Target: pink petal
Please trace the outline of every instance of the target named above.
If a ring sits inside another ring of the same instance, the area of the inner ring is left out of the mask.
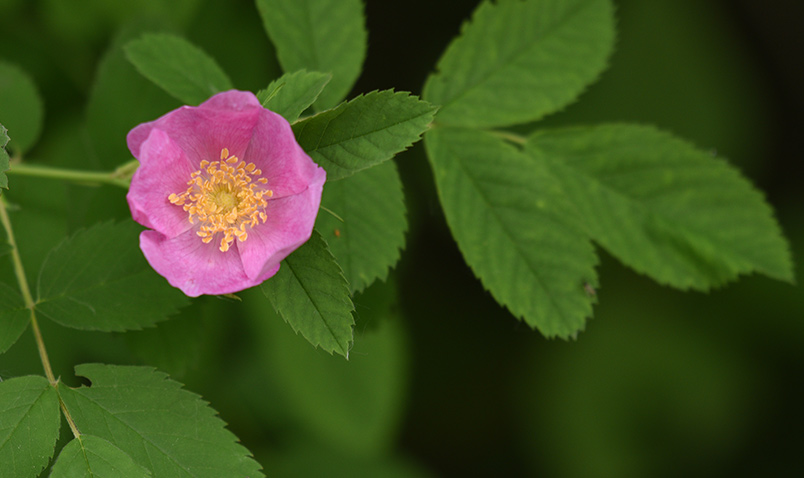
[[[250,229],[246,241],[236,241],[245,272],[250,277],[259,277],[271,270],[293,251],[309,239],[318,212],[325,175],[321,169],[308,188],[298,194],[268,201],[266,212],[268,218],[266,222]]]
[[[183,152],[170,138],[166,133],[154,128],[140,149],[142,164],[135,173],[126,197],[134,220],[147,227],[155,230],[168,237],[174,237],[188,230],[191,226],[188,219],[188,214],[182,207],[169,203],[168,196],[172,193],[180,193],[186,190],[191,173],[195,170]]]
[[[289,123],[281,116],[263,108],[253,131],[251,141],[242,159],[255,164],[262,172],[262,176],[268,180],[266,187],[272,190],[275,198],[279,198],[298,193],[302,191],[321,174],[321,170],[303,150],[298,144]]]
[[[231,154],[243,157],[252,135],[252,131],[262,111],[265,111],[252,93],[232,90],[215,95],[197,107],[185,106],[172,111],[152,122],[140,124],[129,132],[127,139],[128,146],[133,155],[140,160],[142,145],[154,128],[164,130],[177,144],[195,165],[203,160],[216,161],[220,159],[220,153],[223,148],[228,148]]]
[[[158,273],[166,278],[171,285],[180,289],[188,296],[195,297],[204,294],[218,295],[237,292],[259,284],[276,273],[279,268],[278,264],[255,278],[250,278],[245,274],[240,257],[235,248],[223,253],[219,249],[219,244],[215,242],[204,244],[192,230],[173,238],[168,238],[154,231],[146,230],[140,234],[140,246],[147,260]]]

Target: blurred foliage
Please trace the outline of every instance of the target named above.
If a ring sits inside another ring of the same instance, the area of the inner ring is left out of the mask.
[[[177,318],[137,337],[65,329],[45,320],[41,325],[56,374],[74,387],[73,364],[89,362],[157,365],[211,402],[241,440],[273,476],[312,476],[323,463],[342,476],[680,476],[794,476],[804,472],[800,458],[804,362],[804,279],[799,269],[796,287],[753,276],[707,295],[667,290],[603,257],[596,315],[576,342],[547,341],[503,311],[483,289],[463,261],[445,225],[421,146],[399,158],[409,212],[408,246],[390,284],[398,284],[400,302],[368,297],[389,286],[377,283],[355,299],[358,327],[350,362],[330,363],[334,357],[313,348],[269,311],[254,312],[268,303],[244,293],[245,303],[203,297]],[[764,7],[755,1],[621,0],[617,2],[618,42],[609,70],[577,103],[546,119],[549,125],[623,120],[657,124],[729,159],[766,191],[799,262],[804,255],[804,219],[798,139],[784,132],[802,130],[800,84],[789,79],[801,57],[801,6],[783,1],[777,14],[760,15]],[[33,79],[44,102],[45,121],[39,142],[25,154],[30,161],[88,169],[110,169],[129,159],[124,137],[130,127],[168,111],[178,104],[137,74],[120,51],[121,43],[146,31],[167,31],[183,35],[215,58],[237,87],[257,91],[279,75],[278,64],[253,2],[217,0],[91,2],[1,0],[0,7],[0,60],[17,66]],[[365,68],[354,93],[390,87],[420,93],[424,79],[477,0],[367,0],[366,7],[370,43]],[[123,190],[68,185],[49,180],[12,177],[7,197],[28,276],[33,282],[47,252],[73,229],[128,215]],[[27,332],[0,360],[0,378],[42,373],[31,334]],[[353,385],[342,374],[364,375]],[[0,280],[13,286],[13,277],[4,273]],[[325,421],[321,409],[338,412]],[[9,271],[6,254],[0,266]]]

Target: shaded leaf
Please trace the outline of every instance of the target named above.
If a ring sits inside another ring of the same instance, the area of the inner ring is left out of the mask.
[[[12,288],[4,283],[0,283],[0,353],[7,351],[19,338],[28,326],[30,318],[30,310],[26,308],[22,297]]]
[[[263,477],[259,466],[250,456],[249,451],[237,443],[237,438],[225,428],[225,424],[199,396],[183,389],[180,383],[168,379],[167,375],[148,367],[118,366],[99,364],[84,364],[76,367],[76,375],[88,378],[92,385],[75,389],[60,387],[59,394],[81,432],[102,438],[130,456],[137,464],[147,469],[155,476],[170,476],[218,478],[224,476]]]
[[[232,83],[215,61],[200,49],[181,37],[169,34],[145,34],[139,39],[128,42],[124,48],[127,57],[142,75],[149,79],[179,100],[190,105],[197,105],[216,93],[232,89]]]
[[[408,93],[383,90],[362,95],[333,109],[295,123],[292,128],[299,143],[315,162],[326,170],[328,181],[340,179],[387,160],[416,142],[432,121],[436,108]]]
[[[277,313],[291,326],[296,333],[300,333],[312,344],[330,353],[337,352],[348,359],[349,345],[352,340],[352,327],[354,323],[352,315],[353,306],[349,292],[349,286],[340,267],[330,252],[326,243],[318,233],[314,231],[312,237],[283,261],[278,273],[261,285],[262,291],[270,300]]]
[[[680,288],[708,289],[736,278],[738,274],[756,271],[778,279],[792,281],[793,275],[789,246],[761,193],[724,160],[716,158],[669,134],[646,126],[613,124],[587,128],[572,128],[534,133],[528,140],[527,149],[531,156],[550,167],[576,205],[593,239],[626,264],[664,284]]]
[[[59,433],[60,419],[58,395],[55,390],[43,376],[27,376],[14,378],[0,382],[0,464],[0,475],[18,478],[35,477],[44,469],[53,454],[56,440]]]
[[[150,471],[134,462],[130,456],[104,439],[91,435],[84,434],[68,443],[61,451],[52,468],[49,478],[146,478],[152,476]]]
[[[18,154],[28,151],[36,142],[41,133],[44,117],[44,105],[37,89],[33,81],[23,70],[12,64],[0,61],[0,122],[10,131],[12,139],[10,143],[11,149]],[[4,146],[3,134],[0,134],[0,146]],[[6,187],[1,183],[1,187]]]
[[[150,267],[138,247],[137,236],[140,228],[131,221],[115,224],[110,222],[97,225],[79,232],[64,241],[49,253],[40,272],[37,288],[36,309],[43,315],[62,325],[80,329],[110,331],[136,330],[147,327],[167,318],[189,302],[180,291],[172,287]]]
[[[367,47],[367,33],[365,29],[362,2],[358,0],[257,0],[256,3],[266,30],[276,49],[278,59],[284,71],[289,72],[305,69],[333,74],[328,88],[322,93],[314,105],[319,111],[334,107],[345,97],[360,74]]]
[[[406,223],[404,198],[401,181],[394,161],[389,161],[339,181],[328,183],[323,192],[321,204],[339,217],[337,218],[325,211],[320,212],[316,222],[316,228],[326,240],[332,253],[338,261],[353,292],[360,291],[374,282],[377,278],[384,280],[387,276],[389,268],[393,267],[399,259],[405,240]]]
[[[585,282],[596,286],[596,256],[589,240],[577,222],[577,214],[559,186],[542,166],[492,134],[469,129],[437,128],[426,134],[425,143],[436,181],[439,197],[449,226],[466,261],[492,295],[513,313],[546,336],[568,337],[583,329],[586,317],[592,314],[591,299],[584,290]]]
[[[258,92],[257,97],[264,107],[284,117],[288,122],[293,123],[319,96],[331,78],[331,74],[316,72],[309,72],[304,69],[293,73],[288,73],[271,82],[267,88]]]
[[[459,126],[490,127],[517,124],[533,121],[562,108],[574,100],[603,71],[613,47],[615,35],[613,9],[610,0],[531,0],[519,1],[506,0],[497,2],[485,1],[476,10],[470,22],[464,25],[461,36],[452,42],[437,65],[437,72],[429,77],[422,96],[432,103],[442,105],[436,120],[440,124]]]

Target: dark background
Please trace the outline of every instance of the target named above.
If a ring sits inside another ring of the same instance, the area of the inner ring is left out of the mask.
[[[44,322],[43,330],[57,373],[73,386],[72,365],[92,361],[157,365],[205,397],[273,476],[548,476],[552,477],[735,476],[797,476],[803,474],[804,291],[800,272],[795,286],[752,275],[713,293],[685,293],[661,287],[625,268],[601,251],[599,303],[585,331],[574,342],[548,341],[496,305],[464,263],[444,222],[423,148],[419,145],[397,158],[405,185],[409,224],[407,249],[389,283],[355,300],[359,312],[355,354],[349,363],[317,352],[266,310],[244,305],[207,298],[159,328],[165,341],[71,331]],[[619,36],[609,70],[575,104],[531,128],[612,121],[651,122],[731,161],[768,195],[799,263],[804,254],[804,171],[800,144],[804,85],[804,8],[799,1],[617,0]],[[127,159],[121,135],[108,134],[109,155],[98,155],[98,139],[83,130],[98,65],[118,32],[147,24],[180,32],[214,56],[239,88],[257,90],[280,73],[252,2],[215,0],[164,2],[87,2],[2,0],[0,4],[0,58],[19,64],[35,78],[48,112],[42,140],[30,159],[54,164],[113,165]],[[478,1],[368,0],[366,7],[369,35],[368,57],[354,93],[389,88],[417,92],[447,44]],[[126,217],[121,191],[86,192],[50,183],[53,200],[26,193],[42,183],[19,181],[15,200],[36,213],[18,226],[33,264],[52,245],[43,231],[67,232],[109,216]],[[42,373],[29,332],[10,352],[0,357],[0,377]],[[344,406],[328,398],[332,390],[319,385],[328,377],[351,383],[338,396],[348,399]],[[361,356],[377,365],[354,378],[344,367],[362,368],[358,347],[363,339],[376,350]],[[388,318],[369,320],[376,296],[395,303]],[[152,109],[164,112],[178,104],[156,91]],[[155,115],[126,118],[125,106],[104,105],[134,125]],[[268,321],[262,330],[253,317]],[[55,223],[67,211],[67,222]]]

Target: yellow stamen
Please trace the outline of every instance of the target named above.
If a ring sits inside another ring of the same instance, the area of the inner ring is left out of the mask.
[[[267,184],[266,178],[258,178],[254,182],[252,177],[263,174],[253,163],[246,163],[235,156],[230,156],[228,148],[222,148],[219,162],[201,161],[198,171],[192,173],[187,183],[188,188],[180,194],[172,193],[168,195],[168,201],[183,208],[188,214],[188,219],[191,224],[195,224],[197,219],[200,225],[196,233],[204,243],[210,243],[218,232],[223,233],[219,249],[225,253],[232,245],[236,237],[241,243],[248,238],[247,229],[267,221],[267,216],[264,211],[267,206],[267,198],[273,197],[273,191],[259,186]]]

